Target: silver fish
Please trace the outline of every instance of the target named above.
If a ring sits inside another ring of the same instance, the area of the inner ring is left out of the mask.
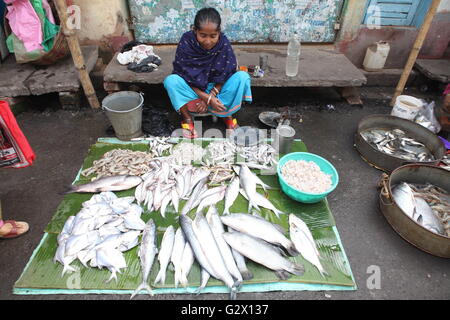
[[[198,294],[197,295],[201,293],[206,286],[211,276],[204,268],[201,268],[201,283],[200,287],[196,289],[194,293]]]
[[[423,227],[437,234],[444,235],[444,229],[442,224],[431,208],[425,200],[421,198],[417,197],[416,199],[416,213],[418,217],[417,220]]]
[[[256,183],[253,177],[253,175],[249,168],[245,165],[241,165],[241,167],[239,173],[240,179],[240,183],[246,194],[247,194],[249,203],[248,212],[250,212],[252,207],[258,208],[258,206],[254,203],[254,199],[256,191]]]
[[[148,283],[148,279],[151,269],[153,265],[154,259],[158,251],[156,244],[156,226],[151,218],[147,223],[144,230],[138,254],[140,261],[143,278],[142,284],[135,290],[130,299],[131,299],[142,290],[145,289],[150,295],[154,295],[153,294],[152,290]]]
[[[202,211],[206,207],[214,205],[223,200],[224,196],[225,196],[226,188],[224,187],[223,186],[222,191],[215,193],[203,199],[199,205],[197,209],[197,213]]]
[[[398,205],[400,209],[406,213],[412,219],[416,220],[415,211],[416,203],[413,191],[408,184],[403,182],[393,188],[392,195],[396,204]]]
[[[106,191],[121,191],[130,189],[135,187],[142,182],[142,178],[137,176],[123,175],[116,176],[101,178],[90,183],[82,185],[74,185],[70,186],[70,189],[64,194],[75,193],[94,193]]]
[[[174,280],[175,288],[176,286],[177,288],[181,278],[181,262],[186,240],[185,240],[183,232],[180,227],[178,228],[175,234],[174,243],[172,252],[171,257],[170,259],[175,269]]]
[[[182,210],[181,215],[185,215],[189,212],[194,208],[193,204],[196,202],[199,196],[199,193],[202,191],[206,184],[207,178],[203,178],[198,182],[191,195],[189,199],[184,206]]]
[[[243,278],[237,266],[230,248],[222,236],[225,231],[222,223],[219,216],[216,208],[212,206],[209,210],[206,217],[219,249],[223,259],[226,267],[229,272],[239,283],[243,283]]]
[[[180,282],[182,286],[186,288],[188,284],[188,280],[187,278],[190,272],[192,266],[194,262],[194,255],[191,247],[189,243],[190,242],[186,242],[181,261],[181,271]]]
[[[229,245],[234,249],[251,260],[265,266],[270,269],[275,271],[278,277],[283,280],[287,280],[290,273],[300,276],[304,274],[304,268],[302,265],[296,264],[285,258],[280,255],[279,251],[275,249],[262,240],[253,237],[243,233],[237,232],[225,233],[222,235]]]
[[[207,253],[206,257],[209,263],[215,274],[214,277],[224,282],[230,290],[230,299],[235,300],[237,292],[240,285],[240,281],[234,281],[233,278],[227,268],[219,248],[209,225],[205,217],[201,214],[197,214],[192,226],[194,233],[198,240],[204,252]]]
[[[202,286],[197,289],[195,293],[200,293],[203,288],[204,288],[203,283],[205,286],[209,278],[206,275],[206,273],[216,278],[218,278],[214,270],[211,266],[206,256],[206,252],[202,248],[200,241],[197,237],[194,232],[193,226],[193,222],[188,216],[182,215],[180,217],[180,225],[186,238],[186,241],[188,241],[194,254],[195,258],[200,265],[202,269]]]
[[[96,262],[97,266],[101,268],[104,267],[108,268],[112,274],[111,274],[110,278],[105,282],[109,283],[114,278],[117,283],[117,273],[120,273],[120,269],[126,268],[126,262],[124,257],[122,253],[118,250],[108,246],[98,249],[96,252]]]
[[[227,188],[225,195],[225,205],[223,213],[225,215],[230,214],[229,210],[230,208],[234,203],[239,194],[240,184],[239,177],[235,177],[231,182]]]
[[[176,188],[173,188],[171,192],[171,200],[175,210],[175,212],[179,213],[179,195]]]
[[[246,264],[245,257],[242,255],[237,251],[230,247],[235,261],[241,275],[244,280],[250,280],[254,277],[252,273],[248,268]],[[229,227],[227,228],[229,233],[236,232],[236,231]]]
[[[77,271],[72,267],[70,265],[77,257],[77,255],[70,256],[65,254],[66,248],[66,241],[60,243],[55,254],[53,261],[54,263],[59,262],[63,265],[63,270],[61,278],[62,278],[67,271],[74,272]]]
[[[158,283],[165,284],[166,270],[171,258],[172,252],[174,246],[175,232],[173,226],[169,226],[164,233],[160,248],[158,255],[158,260],[160,265],[160,269],[155,279],[154,284]]]
[[[270,210],[274,212],[278,218],[280,218],[280,214],[285,214],[285,213],[277,209],[270,201],[258,192],[255,192],[254,197],[254,203],[258,206],[260,206]],[[243,189],[241,189],[241,193],[247,200],[249,199],[247,195]]]
[[[237,231],[241,232],[277,245],[284,247],[291,256],[296,256],[299,254],[291,240],[287,238],[271,223],[264,219],[247,214],[241,214],[233,214],[221,217],[222,222],[226,225]]]
[[[303,220],[293,214],[290,214],[289,217],[290,233],[290,237],[296,248],[304,258],[316,267],[324,278],[328,274],[324,269],[319,259],[319,253],[315,242],[309,229]]]
[[[92,231],[87,233],[79,235],[75,235],[68,238],[66,242],[65,251],[65,256],[75,256],[79,253],[78,252],[86,248],[94,243],[98,243],[100,239],[100,236],[98,231]]]

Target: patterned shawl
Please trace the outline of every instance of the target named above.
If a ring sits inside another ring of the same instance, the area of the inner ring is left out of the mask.
[[[232,75],[236,72],[237,62],[230,43],[225,34],[221,33],[218,42],[212,50],[206,50],[199,44],[193,31],[184,33],[177,48],[175,60],[173,64],[174,69],[173,73],[182,77],[189,85],[205,90],[208,83],[224,83]]]

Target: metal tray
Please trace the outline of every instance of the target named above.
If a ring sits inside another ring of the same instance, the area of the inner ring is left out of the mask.
[[[360,154],[362,158],[372,166],[389,173],[401,166],[413,163],[416,163],[386,154],[378,150],[367,142],[360,133],[366,130],[379,128],[386,129],[401,129],[409,136],[424,144],[433,154],[436,160],[431,162],[420,162],[420,164],[424,164],[437,165],[442,159],[446,152],[443,142],[433,133],[424,127],[411,121],[388,115],[370,115],[361,120],[354,138],[355,147]]]
[[[446,258],[450,258],[450,238],[445,236],[434,233],[426,229],[412,219],[402,210],[398,206],[392,198],[392,187],[401,182],[421,184],[430,183],[450,192],[450,171],[445,170],[435,166],[416,164],[412,164],[400,167],[393,171],[389,177],[384,180],[384,186],[380,193],[379,202],[379,206],[381,211],[391,226],[400,236],[413,245],[421,250],[436,256]]]

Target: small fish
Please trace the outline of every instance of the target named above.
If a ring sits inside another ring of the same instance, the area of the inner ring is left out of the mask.
[[[84,234],[71,236],[67,239],[65,249],[65,256],[75,256],[77,255],[79,251],[81,251],[94,243],[98,243],[100,239],[100,236],[98,231],[92,231]]]
[[[248,212],[250,212],[252,207],[258,208],[256,207],[258,206],[254,203],[254,199],[256,191],[256,183],[253,177],[253,175],[249,168],[245,165],[241,165],[240,172],[239,170],[240,183],[246,194],[247,194],[249,203]]]
[[[130,189],[135,187],[142,182],[142,178],[137,176],[123,175],[101,178],[90,183],[82,185],[74,185],[70,186],[68,191],[63,194],[78,193],[93,193],[109,191],[121,191]]]
[[[304,275],[304,268],[301,264],[296,264],[281,256],[278,250],[275,249],[264,241],[240,232],[234,232],[232,233],[224,233],[223,236],[227,243],[234,249],[251,260],[265,266],[270,269],[275,271],[278,277],[283,280],[288,280],[290,273],[300,276]]]
[[[229,210],[231,206],[232,206],[239,194],[240,184],[239,177],[234,177],[227,189],[225,195],[225,207],[223,213],[225,215],[230,214]]]
[[[224,186],[222,190],[222,191],[215,193],[203,199],[199,205],[197,209],[197,213],[202,211],[205,208],[209,206],[212,206],[223,200],[226,190]]]
[[[111,247],[106,246],[101,248],[96,251],[96,263],[98,267],[105,267],[109,269],[111,273],[112,273],[110,277],[105,283],[109,283],[113,278],[117,283],[117,273],[120,273],[120,269],[126,268],[126,262],[124,257],[122,253],[118,250]]]
[[[66,255],[65,251],[66,247],[66,241],[65,241],[61,243],[60,243],[55,254],[53,261],[54,263],[59,262],[63,265],[63,271],[61,277],[63,277],[64,276],[66,272],[70,271],[71,272],[75,272],[76,270],[72,267],[70,265],[77,257],[77,255],[70,256]]]
[[[160,264],[160,269],[155,279],[154,284],[160,283],[163,285],[165,284],[166,270],[171,258],[173,248],[174,244],[175,234],[174,228],[171,224],[166,230],[163,237],[158,255],[158,260]]]
[[[253,274],[249,271],[247,266],[246,264],[245,257],[243,256],[237,251],[230,247],[235,261],[238,268],[242,276],[243,280],[250,280],[253,278]],[[229,233],[236,232],[236,231],[229,227],[227,228]]]
[[[184,206],[182,210],[181,215],[185,215],[190,212],[190,210],[195,207],[193,206],[194,202],[196,202],[199,196],[199,193],[202,191],[206,184],[207,178],[207,177],[199,181],[195,188],[194,189],[189,199]]]
[[[158,252],[156,244],[156,226],[151,218],[147,223],[144,230],[141,242],[139,249],[138,255],[140,259],[140,263],[143,276],[143,280],[141,285],[135,290],[130,299],[131,299],[142,290],[145,289],[149,294],[153,296],[152,290],[148,283],[148,279],[154,260],[155,256]]]
[[[258,206],[260,206],[270,210],[274,212],[279,219],[280,217],[280,215],[285,213],[279,210],[266,198],[258,192],[255,192],[254,197],[254,203]],[[243,189],[241,189],[241,193],[248,201],[248,197]]]

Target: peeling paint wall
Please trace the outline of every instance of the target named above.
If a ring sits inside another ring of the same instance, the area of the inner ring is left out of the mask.
[[[208,6],[216,8],[220,12],[223,22],[223,30],[232,42],[263,42],[287,42],[291,33],[295,31],[299,33],[303,42],[333,42],[335,38],[335,22],[340,13],[344,0],[250,0],[244,1],[230,0],[129,0],[130,9],[132,16],[136,39],[140,41],[154,43],[169,43],[176,44],[184,32],[188,31],[193,23],[196,12],[200,9]]]
[[[73,0],[73,4],[80,6],[81,22],[81,30],[78,30],[78,36],[82,44],[99,44],[101,51],[116,51],[122,44],[131,40],[133,36],[129,29],[127,21],[129,18],[127,0]]]

